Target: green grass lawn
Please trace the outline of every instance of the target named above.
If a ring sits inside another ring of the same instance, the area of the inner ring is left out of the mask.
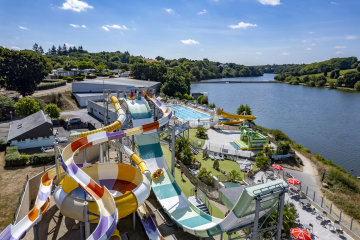
[[[194,145],[194,146],[202,148],[205,143],[205,140],[203,139],[199,139],[201,138],[196,137],[196,133],[197,129],[189,129],[189,139],[192,145]],[[202,142],[201,143],[201,144],[199,147],[197,144],[198,141]],[[185,135],[187,134],[185,131]]]
[[[357,71],[355,67],[354,69],[352,69],[340,70],[340,75],[343,75],[348,72],[353,71]],[[322,73],[316,73],[318,74],[314,74],[304,75],[300,76],[301,79],[305,77],[306,76],[310,76],[308,77],[315,76],[320,76],[324,74]],[[329,77],[330,76],[330,72],[328,72],[328,76],[326,78],[327,80],[327,82],[332,81],[336,81],[336,79],[333,79]]]

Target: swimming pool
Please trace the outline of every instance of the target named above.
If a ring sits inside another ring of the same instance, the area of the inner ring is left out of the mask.
[[[171,105],[167,107],[170,107],[174,115],[179,118],[185,120],[190,120],[205,119],[209,119],[210,116],[209,115],[193,109],[182,105]]]

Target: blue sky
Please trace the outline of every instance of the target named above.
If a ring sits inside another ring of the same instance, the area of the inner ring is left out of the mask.
[[[92,52],[103,51],[128,51],[132,54],[153,58],[159,55],[170,59],[182,57],[193,59],[207,58],[211,60],[223,62],[234,62],[247,65],[282,63],[307,63],[324,60],[334,57],[360,56],[360,0],[354,0],[175,0],[142,1],[138,0],[31,0],[0,0],[0,46],[16,49],[31,48],[36,41],[46,50],[53,44],[83,45],[84,49]]]

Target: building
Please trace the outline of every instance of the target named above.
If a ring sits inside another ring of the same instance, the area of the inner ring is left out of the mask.
[[[41,110],[20,120],[15,121],[11,122],[7,141],[9,142],[11,146],[16,146],[20,149],[35,148],[46,146],[50,146],[54,145],[55,139],[53,132],[53,126],[51,120],[47,119],[43,111]]]
[[[52,70],[52,74],[63,76],[68,76],[73,77],[78,76],[82,74],[85,74],[92,73],[96,71],[95,69],[87,69],[81,70],[77,69],[65,70],[63,68],[59,68],[55,70]]]
[[[160,89],[161,83],[159,82],[138,80],[126,78],[110,78],[108,79],[99,80],[97,79],[88,81],[74,82],[72,84],[72,92],[76,99],[80,107],[86,107],[88,104],[88,100],[96,100],[103,99],[103,92],[110,90],[112,95],[116,95],[118,91],[128,91],[133,88],[149,88],[155,90],[157,93]]]

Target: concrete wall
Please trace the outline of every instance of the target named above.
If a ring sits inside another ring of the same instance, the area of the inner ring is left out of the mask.
[[[80,107],[86,107],[88,104],[89,100],[96,100],[103,99],[103,94],[101,93],[98,94],[89,96],[81,96],[77,94],[74,94],[75,97]]]
[[[104,121],[105,117],[104,115],[106,110],[104,107],[102,102],[96,102],[89,100],[91,101],[88,101],[87,109],[89,114],[94,116],[99,119],[99,120]],[[109,107],[108,120],[109,124],[110,123],[114,122],[117,118],[117,116],[116,111]],[[108,103],[111,104],[113,103]]]
[[[17,146],[19,150],[22,149],[33,148],[45,146],[53,146],[55,141],[55,137],[53,136],[51,136],[47,138],[40,137],[35,139],[26,139],[22,141],[16,141],[18,140],[11,141],[10,145],[13,146]]]
[[[122,85],[118,83],[118,84],[105,83],[104,85],[95,83],[91,83],[91,81],[85,81],[83,82],[73,82],[72,85],[72,92],[75,93],[102,93],[104,88],[105,89],[109,89],[113,92],[116,92],[117,90],[121,91],[125,91],[128,87],[134,87],[134,86],[130,84],[126,84]],[[158,83],[149,88],[154,89],[158,92],[161,86],[161,83]]]

